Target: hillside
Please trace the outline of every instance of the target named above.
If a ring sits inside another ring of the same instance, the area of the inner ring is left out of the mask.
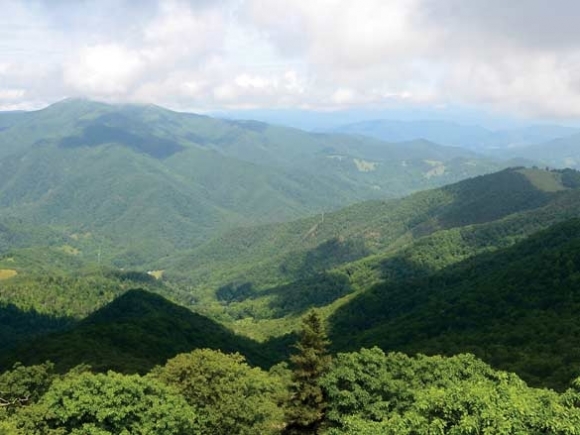
[[[65,242],[93,261],[99,255],[100,261],[120,267],[148,267],[151,263],[179,250],[197,246],[222,231],[251,224],[285,221],[340,207],[366,199],[394,197],[498,169],[501,164],[465,151],[420,141],[401,144],[391,144],[371,139],[339,135],[317,134],[250,121],[231,121],[171,111],[155,106],[110,105],[83,100],[66,100],[39,111],[6,115],[0,135],[0,204],[4,217],[29,225],[46,227],[60,232],[70,239]]]
[[[181,270],[197,281],[222,282],[228,279],[235,280],[246,279],[261,288],[274,280],[289,280],[306,277],[318,272],[371,255],[399,248],[415,240],[438,231],[499,220],[511,215],[528,211],[567,207],[573,209],[577,199],[573,172],[549,172],[541,170],[515,168],[467,180],[438,189],[417,193],[398,200],[365,202],[334,212],[292,222],[238,229],[214,239],[183,257],[181,261],[169,266],[168,272],[178,275]],[[546,211],[544,227],[552,223]]]
[[[283,334],[295,327],[297,317],[311,306],[321,307],[328,314],[360,292],[379,282],[404,280],[411,277],[426,276],[452,264],[478,254],[508,247],[534,233],[564,220],[580,216],[580,194],[578,173],[574,171],[550,171],[516,168],[462,182],[436,190],[418,193],[401,200],[363,203],[346,209],[307,220],[240,230],[216,239],[183,259],[174,269],[169,266],[165,279],[179,286],[189,286],[198,297],[196,308],[213,317],[220,319],[240,332],[260,339]]]
[[[73,327],[68,331],[42,337],[13,351],[5,361],[7,365],[17,358],[31,363],[54,358],[64,370],[86,360],[100,369],[112,368],[144,372],[167,357],[197,346],[241,351],[252,361],[263,365],[271,362],[266,355],[284,355],[293,339],[283,335],[295,329],[302,314],[312,307],[320,307],[322,316],[330,318],[336,349],[375,345],[412,352],[443,353],[474,352],[488,363],[516,371],[532,383],[560,387],[577,373],[562,358],[574,359],[565,352],[544,365],[527,353],[531,349],[543,358],[551,358],[570,342],[567,334],[558,342],[559,327],[551,326],[550,320],[567,314],[548,312],[551,306],[541,299],[528,310],[526,296],[513,296],[529,316],[541,315],[542,325],[557,335],[550,336],[551,346],[518,331],[525,340],[518,344],[503,330],[519,323],[500,324],[512,314],[519,317],[516,304],[505,313],[495,307],[482,309],[482,316],[497,312],[501,329],[484,329],[495,320],[465,320],[457,310],[452,319],[430,313],[442,304],[452,307],[474,288],[477,302],[467,306],[464,312],[493,303],[495,287],[486,286],[488,276],[497,287],[512,286],[511,275],[524,277],[513,285],[522,289],[542,280],[525,272],[526,264],[534,264],[532,274],[546,270],[549,284],[560,280],[573,292],[577,259],[571,258],[571,266],[561,270],[548,263],[555,258],[566,258],[576,245],[555,244],[548,259],[536,259],[549,239],[574,242],[575,221],[564,227],[565,237],[555,233],[530,239],[531,248],[523,248],[527,237],[558,222],[580,217],[580,175],[577,171],[512,168],[396,200],[364,202],[335,212],[297,221],[244,228],[222,235],[177,259],[168,257],[166,266],[150,274],[67,264],[71,248],[18,248],[0,258],[0,270],[14,270],[19,274],[5,279],[0,289],[2,299],[22,311],[38,312],[40,328],[28,330],[31,337]],[[173,299],[232,328],[236,333],[267,341],[260,345],[232,335],[227,329],[183,308],[160,302],[161,312],[156,314],[150,297],[126,290],[140,286]],[[439,287],[452,293],[453,301],[448,303],[426,296]],[[5,338],[11,346],[26,339],[26,334]],[[453,331],[453,320],[474,327]],[[66,316],[65,323],[44,322]],[[507,268],[518,259],[513,273]],[[219,332],[200,335],[199,330]],[[438,319],[449,324],[437,326]],[[426,330],[440,335],[425,335]]]
[[[361,294],[339,309],[331,318],[333,340],[337,349],[356,349],[360,346],[378,345],[387,350],[451,355],[464,352],[474,353],[496,367],[516,372],[531,384],[562,388],[572,378],[580,374],[580,357],[577,351],[577,337],[580,332],[576,321],[580,308],[580,219],[575,219],[557,225],[511,247],[496,252],[482,254],[445,268],[426,277],[387,282]]]
[[[218,349],[224,352],[239,352],[254,364],[267,364],[271,361],[258,344],[240,336],[236,336],[222,326],[183,307],[174,304],[158,295],[141,290],[130,290],[76,324],[70,330],[46,336],[22,345],[11,352],[0,357],[0,366],[4,371],[17,360],[26,364],[38,364],[48,360],[54,361],[58,371],[66,371],[80,364],[88,364],[96,371],[116,370],[122,372],[144,372],[178,354],[200,348]]]
[[[577,172],[514,168],[394,200],[364,202],[341,210],[291,222],[240,228],[220,235],[192,250],[177,251],[157,261],[149,274],[124,272],[91,266],[82,247],[92,242],[92,234],[57,240],[58,245],[7,250],[0,259],[0,269],[8,274],[0,293],[3,300],[25,310],[34,309],[44,314],[82,318],[129,288],[144,286],[228,325],[238,332],[260,339],[283,335],[296,327],[298,317],[310,307],[321,307],[329,314],[353,297],[376,283],[427,275],[477,254],[507,247],[548,226],[580,215],[580,177]],[[112,242],[105,240],[100,247],[104,253],[114,249]],[[98,258],[96,251],[92,263]]]

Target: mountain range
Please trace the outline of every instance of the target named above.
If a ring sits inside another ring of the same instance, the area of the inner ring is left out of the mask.
[[[317,134],[250,121],[231,121],[170,111],[156,106],[112,105],[84,100],[66,100],[39,111],[0,114],[0,204],[3,222],[48,228],[61,234],[85,256],[122,267],[142,266],[179,250],[196,246],[223,230],[260,223],[285,221],[340,207],[366,199],[394,197],[498,169],[506,165],[462,149],[442,146],[424,141],[393,144],[366,138],[332,134]]]
[[[380,119],[347,124],[331,129],[332,132],[366,136],[388,141],[409,141],[423,139],[446,145],[468,148],[480,152],[495,152],[499,155],[502,150],[511,150],[514,156],[531,158],[523,148],[532,145],[543,144],[557,139],[569,137],[579,133],[579,128],[548,124],[532,125],[517,128],[494,130],[476,125],[465,125],[447,121],[431,120],[405,121]]]
[[[115,106],[83,100],[68,100],[36,112],[0,114],[0,320],[6,327],[0,331],[0,345],[7,350],[0,361],[4,369],[19,360],[30,364],[52,359],[62,371],[86,362],[96,369],[143,373],[178,353],[201,347],[242,352],[252,363],[268,366],[286,356],[302,315],[315,306],[327,321],[335,351],[378,345],[387,350],[441,354],[472,352],[496,367],[516,371],[533,385],[561,388],[580,371],[580,359],[574,349],[578,269],[577,247],[580,212],[580,173],[572,169],[504,168],[505,163],[462,149],[420,140],[396,144],[354,135],[310,133],[251,121],[232,121],[174,112],[154,106]],[[564,138],[553,143],[574,144]]]

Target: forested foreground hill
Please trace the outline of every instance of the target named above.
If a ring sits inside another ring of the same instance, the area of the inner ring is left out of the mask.
[[[1,218],[60,231],[84,259],[94,261],[100,252],[100,260],[116,267],[143,267],[178,250],[195,247],[221,231],[238,226],[295,219],[372,198],[394,197],[499,169],[505,165],[464,150],[423,142],[392,144],[366,138],[327,134],[317,134],[250,121],[231,121],[170,111],[156,106],[110,105],[83,100],[66,100],[39,111],[0,115],[0,196]],[[39,236],[35,245],[45,245],[50,241]]]
[[[580,219],[575,219],[558,225],[534,235],[510,248],[479,255],[424,277],[385,283],[368,290],[337,310],[331,318],[332,332],[337,349],[355,349],[361,346],[378,345],[385,349],[451,355],[462,352],[472,352],[496,367],[516,372],[532,384],[563,388],[571,378],[580,375],[580,354],[578,344],[580,331],[577,319],[580,314]]]
[[[580,424],[580,390],[577,378],[562,395],[550,390],[530,388],[514,374],[497,371],[468,354],[449,358],[419,356],[411,357],[398,353],[386,354],[377,348],[339,354],[330,360],[322,349],[305,338],[311,336],[304,331],[300,343],[303,347],[292,359],[292,366],[278,365],[268,371],[250,367],[241,355],[203,349],[178,355],[144,375],[93,372],[86,366],[77,367],[64,375],[55,373],[51,363],[25,367],[18,365],[0,375],[0,430],[7,435],[40,435],[58,433],[111,435],[126,433],[136,434],[157,433],[183,435],[195,433],[218,435],[245,434],[251,435],[304,434],[336,435],[341,434],[377,434],[406,435],[436,433],[445,434],[536,434],[577,435]]]

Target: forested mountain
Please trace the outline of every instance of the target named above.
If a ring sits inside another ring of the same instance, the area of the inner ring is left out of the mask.
[[[183,307],[174,304],[160,296],[143,290],[130,290],[76,324],[69,326],[68,330],[50,335],[31,341],[3,354],[0,358],[1,369],[7,369],[18,361],[27,364],[39,364],[48,360],[54,361],[58,371],[66,371],[80,364],[88,364],[94,369],[99,371],[114,370],[131,373],[143,373],[173,357],[178,354],[200,348],[210,348],[232,353],[239,352],[254,364],[271,364],[273,360],[258,344],[244,337],[236,336],[224,327]]]
[[[72,240],[84,237],[84,245],[77,248],[92,259],[97,257],[97,247],[101,247],[101,260],[122,267],[142,265],[181,249],[196,246],[218,231],[242,225],[288,220],[339,207],[365,199],[400,196],[410,192],[495,170],[500,164],[465,151],[420,141],[402,144],[391,144],[369,139],[338,135],[315,134],[251,121],[230,121],[170,111],[156,106],[115,106],[83,100],[66,100],[39,111],[4,115],[0,139],[0,205],[3,217],[60,230]]]
[[[29,365],[51,360],[66,379],[91,378],[75,366],[89,363],[93,370],[143,374],[179,354],[202,348],[241,353],[251,364],[267,367],[287,357],[302,315],[315,307],[330,327],[333,351],[356,351],[362,346],[418,353],[453,355],[470,351],[494,368],[512,370],[533,385],[564,389],[580,372],[580,358],[575,349],[578,279],[580,219],[580,173],[571,169],[510,168],[396,198],[402,194],[487,172],[501,166],[463,149],[444,147],[424,140],[393,144],[359,136],[315,134],[248,121],[229,121],[168,111],[154,106],[116,106],[71,99],[39,111],[0,115],[0,323],[1,369],[8,370],[17,360]],[[407,412],[393,410],[370,417],[345,405],[336,390],[350,370],[367,370],[366,364],[429,366],[435,373],[465,366],[489,392],[498,387],[557,404],[561,396],[536,396],[517,377],[506,378],[469,356],[443,363],[420,356],[413,360],[375,350],[342,356],[320,386],[333,401],[329,406],[328,433],[384,429],[386,420],[410,431]],[[125,378],[118,374],[100,375],[99,382],[148,382],[161,368],[143,377]],[[406,404],[417,416],[434,403],[432,396],[412,393],[431,405]],[[275,383],[289,381],[285,365],[274,367]],[[277,434],[281,426],[279,413],[266,429]],[[269,408],[286,394],[273,387]],[[541,427],[540,420],[530,419],[522,427]],[[468,388],[454,383],[443,388]]]
[[[240,333],[263,339],[280,336],[294,329],[299,316],[311,307],[320,307],[327,316],[378,282],[395,283],[427,277],[470,257],[508,247],[534,233],[564,220],[580,216],[580,176],[573,170],[551,171],[536,169],[514,168],[394,200],[365,202],[334,212],[296,221],[237,229],[217,237],[195,249],[159,260],[150,274],[110,270],[103,266],[88,268],[72,245],[65,244],[54,247],[12,249],[0,261],[0,270],[19,274],[3,281],[0,291],[3,300],[25,310],[36,310],[38,314],[81,319],[130,288],[144,286],[224,323]],[[81,236],[76,243],[84,243],[85,236]]]
[[[575,219],[555,226],[509,248],[476,256],[425,277],[389,282],[373,287],[339,309],[332,317],[334,343],[339,348],[357,349],[361,346],[378,345],[385,349],[436,354],[474,353],[497,367],[518,373],[530,383],[562,388],[574,377],[580,376],[580,357],[578,353],[577,338],[580,333],[576,320],[580,311],[580,219]]]
[[[212,314],[229,313],[225,319],[236,319],[239,327],[255,334],[261,329],[246,323],[246,319],[282,319],[300,312],[311,305],[325,306],[355,291],[363,290],[372,283],[390,277],[401,277],[433,271],[481,252],[508,246],[539,230],[566,219],[580,216],[579,175],[574,171],[552,171],[516,168],[472,179],[431,191],[421,192],[399,200],[366,202],[338,211],[299,221],[237,230],[211,241],[167,268],[167,276],[193,283],[205,306],[210,306],[216,299],[219,303],[207,312]],[[271,333],[278,329],[270,324],[266,329]]]

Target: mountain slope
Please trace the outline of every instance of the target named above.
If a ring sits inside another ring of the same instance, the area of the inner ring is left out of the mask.
[[[398,200],[364,202],[338,211],[292,222],[238,229],[214,239],[188,254],[178,264],[168,265],[169,270],[177,274],[184,269],[198,281],[212,275],[211,271],[223,270],[234,279],[256,277],[260,269],[271,269],[264,275],[285,279],[301,278],[308,275],[308,270],[315,272],[373,254],[398,248],[418,238],[442,230],[499,220],[512,214],[540,208],[552,203],[565,202],[562,198],[575,195],[574,181],[567,181],[567,172],[549,172],[541,170],[516,168],[467,180],[435,190],[420,192]]]
[[[580,174],[574,171],[550,171],[517,168],[461,182],[441,189],[419,193],[397,201],[365,203],[308,220],[240,230],[223,236],[205,245],[173,267],[168,266],[166,278],[182,285],[191,285],[199,299],[198,309],[225,322],[237,331],[262,339],[283,334],[296,327],[297,317],[311,306],[321,307],[325,313],[330,314],[357,294],[380,282],[397,282],[411,278],[424,277],[472,256],[508,247],[534,233],[564,220],[580,216]]]
[[[361,346],[378,345],[385,349],[410,352],[454,354],[464,352],[472,352],[499,368],[515,371],[532,384],[562,387],[572,378],[580,374],[580,356],[577,351],[577,337],[580,332],[576,319],[580,310],[580,219],[575,219],[555,226],[511,247],[497,252],[482,254],[423,278],[384,283],[362,294],[338,310],[331,319],[333,339],[337,348],[355,349]]]
[[[155,106],[115,106],[83,100],[66,100],[39,111],[19,113],[0,132],[0,202],[4,215],[28,224],[48,226],[69,235],[91,233],[94,243],[85,243],[86,254],[95,259],[99,248],[104,246],[102,260],[122,267],[138,265],[142,267],[177,250],[198,245],[216,233],[242,225],[284,221],[339,207],[365,199],[399,196],[412,191],[453,181],[499,168],[500,164],[464,151],[424,142],[390,144],[370,139],[336,135],[316,134],[249,121],[230,121],[174,112]]]
[[[187,352],[197,348],[219,349],[225,352],[239,352],[245,355],[247,359],[255,364],[268,364],[270,361],[257,344],[245,338],[236,336],[219,324],[172,303],[160,296],[141,290],[133,290],[127,292],[81,321],[69,331],[46,336],[20,347],[0,358],[2,368],[10,367],[16,360],[28,364],[34,364],[49,360],[54,361],[58,370],[65,371],[79,364],[90,364],[95,370],[102,371],[111,369],[123,372],[145,372],[179,353]]]

